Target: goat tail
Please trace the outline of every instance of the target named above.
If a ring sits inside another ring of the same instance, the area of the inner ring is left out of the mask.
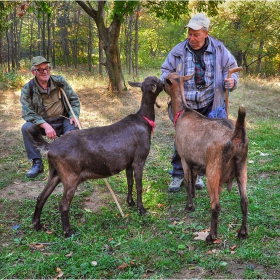
[[[28,132],[29,135],[35,145],[40,151],[42,154],[46,155],[49,149],[49,144],[43,137],[41,133],[39,128],[36,126],[31,126],[33,127],[29,129]]]
[[[238,116],[235,127],[245,127],[245,120],[246,114],[246,110],[244,106],[245,105],[240,105],[238,112]]]
[[[246,114],[246,110],[244,106],[242,105],[239,107],[237,120],[235,124],[235,127],[232,139],[236,146],[238,147],[246,142],[245,138],[246,138],[245,120]]]

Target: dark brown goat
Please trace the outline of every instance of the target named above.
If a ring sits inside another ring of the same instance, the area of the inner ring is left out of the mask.
[[[30,131],[30,135],[40,150],[45,153],[49,164],[49,174],[47,183],[45,187],[38,197],[35,210],[33,217],[33,225],[36,230],[41,229],[40,218],[43,207],[46,201],[57,185],[62,181],[64,188],[63,196],[59,206],[61,217],[63,231],[66,237],[71,236],[72,232],[70,227],[69,216],[69,212],[70,204],[73,198],[78,185],[85,180],[103,178],[115,175],[125,169],[126,173],[128,187],[127,202],[131,207],[135,205],[132,195],[132,188],[135,177],[137,193],[137,206],[140,214],[145,214],[147,210],[143,207],[142,198],[142,175],[145,162],[150,150],[151,133],[153,121],[155,120],[155,112],[154,107],[157,96],[163,89],[163,83],[155,77],[147,77],[143,83],[129,82],[132,87],[141,87],[142,93],[141,107],[136,114],[132,114],[112,125],[72,131],[58,138],[50,144],[45,141],[37,129]]]
[[[176,131],[175,141],[178,152],[181,158],[185,178],[188,197],[188,202],[185,209],[189,211],[194,211],[193,197],[195,196],[195,184],[198,172],[206,174],[207,187],[210,195],[212,214],[210,234],[207,237],[206,242],[213,243],[217,238],[218,217],[221,208],[219,200],[222,184],[227,183],[227,190],[231,192],[233,179],[236,178],[241,198],[241,208],[243,216],[241,228],[238,234],[238,238],[246,238],[248,235],[247,225],[248,205],[248,200],[246,191],[247,175],[247,166],[248,140],[246,136],[245,123],[245,108],[240,106],[235,127],[232,121],[225,119],[213,119],[207,118],[183,104],[182,101],[185,100],[183,87],[185,81],[189,80],[192,76],[181,77],[176,73],[171,73],[165,80],[165,91],[170,95],[172,102],[172,109]]]

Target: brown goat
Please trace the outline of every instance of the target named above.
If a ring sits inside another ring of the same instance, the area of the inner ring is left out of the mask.
[[[195,184],[198,173],[206,174],[206,179],[208,191],[210,195],[212,214],[210,234],[207,236],[206,241],[212,244],[217,238],[218,215],[221,209],[219,199],[222,185],[227,182],[227,190],[231,192],[233,179],[236,178],[241,198],[241,208],[243,216],[241,228],[238,234],[238,238],[246,238],[248,235],[247,225],[248,205],[248,200],[246,191],[247,175],[247,166],[248,140],[246,136],[245,123],[245,118],[246,112],[244,107],[239,106],[238,117],[234,127],[233,121],[225,119],[210,119],[193,110],[185,105],[184,90],[184,82],[190,79],[193,75],[181,77],[176,73],[170,73],[165,80],[165,91],[170,95],[172,103],[172,109],[176,130],[175,143],[182,162],[188,198],[188,202],[185,209],[189,211],[194,211],[193,197],[195,197]]]
[[[69,212],[70,204],[73,198],[78,185],[85,180],[103,178],[115,175],[125,169],[126,173],[128,187],[127,202],[130,206],[134,206],[135,203],[132,197],[132,188],[135,177],[137,193],[137,206],[140,214],[145,214],[146,210],[143,205],[142,200],[142,175],[145,162],[150,150],[151,133],[155,116],[154,106],[158,95],[163,89],[163,83],[155,77],[147,77],[144,82],[140,83],[134,82],[128,82],[132,87],[141,87],[142,93],[141,107],[136,114],[132,114],[112,125],[72,131],[58,138],[53,143],[47,143],[36,128],[28,132],[40,150],[45,153],[49,164],[49,174],[47,183],[45,187],[38,197],[35,210],[33,217],[33,225],[36,230],[41,229],[40,218],[43,207],[48,198],[58,184],[62,181],[64,189],[63,196],[59,206],[61,217],[63,231],[66,237],[71,236],[72,232],[70,227],[69,216]]]

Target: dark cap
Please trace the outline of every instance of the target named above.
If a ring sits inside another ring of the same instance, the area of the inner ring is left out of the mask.
[[[35,56],[37,57],[33,57],[31,60],[31,67],[34,66],[41,65],[39,64],[46,63],[51,63],[44,58],[45,57],[39,56]]]

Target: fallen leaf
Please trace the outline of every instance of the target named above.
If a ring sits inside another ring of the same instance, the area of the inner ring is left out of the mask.
[[[71,252],[65,255],[67,257],[71,257],[73,254],[72,250]]]
[[[121,270],[125,269],[128,265],[127,263],[124,263],[117,268],[120,270]]]
[[[62,271],[58,266],[56,269],[56,272],[58,272],[58,275],[55,276],[54,280],[58,279],[56,278],[61,278],[62,277],[64,273]]]
[[[42,244],[30,243],[29,246],[32,250],[33,249],[43,251],[44,249],[44,245]]]
[[[159,208],[163,208],[164,206],[164,204],[158,204],[157,207]]]
[[[237,248],[237,245],[232,245],[234,246],[230,247],[230,250],[233,251]]]
[[[17,182],[13,182],[14,184],[19,185],[19,183]]]
[[[217,240],[213,241],[213,244],[219,244],[221,241],[221,239],[215,239]]]
[[[202,232],[196,232],[193,234],[197,236],[193,239],[196,240],[201,240],[205,241],[209,233],[204,231],[200,231]]]
[[[54,232],[51,230],[47,230],[46,233],[48,234],[52,234]]]

